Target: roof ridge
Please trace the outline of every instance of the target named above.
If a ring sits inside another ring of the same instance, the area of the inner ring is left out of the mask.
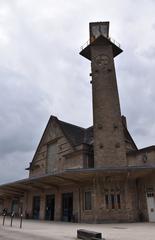
[[[93,125],[87,128],[85,129],[88,130],[94,127]]]
[[[81,130],[85,130],[87,129],[74,124],[63,121],[58,119],[59,122],[64,123],[70,125],[74,127],[80,128]]]

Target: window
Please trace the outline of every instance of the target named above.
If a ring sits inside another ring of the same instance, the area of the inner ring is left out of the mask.
[[[149,187],[146,189],[146,193],[147,197],[151,197],[149,198],[154,197],[154,191],[153,187]]]
[[[120,195],[121,194],[117,193],[117,205],[120,210],[121,207],[121,202]]]
[[[88,152],[85,156],[84,163],[84,168],[94,168],[94,153],[92,145],[90,148],[89,146],[89,151]]]
[[[106,189],[105,196],[105,203],[106,209],[121,209],[121,199],[120,192],[116,191],[116,192],[112,189],[108,191]]]
[[[47,147],[47,173],[49,173],[54,172],[57,166],[56,167],[58,157],[57,142],[56,142],[49,144]]]
[[[108,210],[109,206],[109,197],[107,193],[105,196],[106,209],[107,208]]]
[[[85,195],[84,198],[85,196],[84,201],[84,209],[87,210],[91,210],[92,208],[92,204],[91,200],[92,196],[91,198],[91,192],[89,191],[84,193],[86,194]]]
[[[113,193],[111,195],[111,206],[113,210],[115,207],[115,197]]]
[[[147,192],[147,197],[154,197],[154,192]]]

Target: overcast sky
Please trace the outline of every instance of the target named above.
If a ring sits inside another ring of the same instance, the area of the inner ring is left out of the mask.
[[[55,115],[62,120],[85,127],[89,127],[92,123],[91,87],[89,74],[90,72],[90,62],[79,55],[80,48],[88,39],[89,35],[88,24],[92,21],[110,21],[110,35],[120,43],[124,52],[115,59],[122,114],[127,116],[128,122],[128,127],[139,148],[155,144],[155,24],[155,0],[149,0],[80,0],[76,1],[70,0],[0,0],[0,166],[0,183],[2,183],[27,177],[25,169],[31,161],[36,148],[50,115]]]

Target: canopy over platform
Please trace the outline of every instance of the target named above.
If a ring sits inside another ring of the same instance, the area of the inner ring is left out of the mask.
[[[71,185],[82,186],[83,182],[88,182],[92,183],[94,178],[98,176],[107,177],[105,176],[118,175],[119,173],[119,176],[124,177],[132,178],[134,179],[139,177],[143,177],[147,176],[147,175],[155,172],[155,166],[151,166],[139,167],[133,166],[135,167],[102,168],[98,169],[94,168],[90,169],[70,169],[66,170],[62,173],[52,174],[46,174],[41,176],[29,178],[9,183],[1,185],[0,186],[0,199],[2,199],[8,197],[20,197],[24,196],[24,193],[28,191],[40,191],[47,190],[52,188],[54,189],[58,189],[67,185]]]

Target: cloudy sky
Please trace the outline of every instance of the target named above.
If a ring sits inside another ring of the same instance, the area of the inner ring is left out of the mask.
[[[76,1],[70,0],[0,0],[0,120],[0,183],[8,182],[22,178],[27,177],[27,173],[24,169],[28,166],[30,162],[50,115],[57,115],[60,119],[85,127],[91,126],[92,122],[91,89],[89,73],[90,71],[90,62],[79,55],[80,46],[88,40],[88,23],[92,21],[110,21],[110,35],[120,43],[124,52],[116,58],[116,68],[122,113],[128,117],[128,127],[139,148],[155,144],[155,47],[155,0],[149,0],[80,0]]]

